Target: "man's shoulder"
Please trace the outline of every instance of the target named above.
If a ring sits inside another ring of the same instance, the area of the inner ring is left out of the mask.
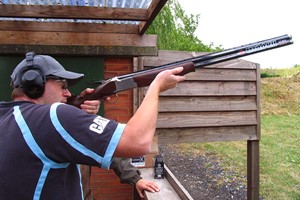
[[[25,101],[0,101],[0,106],[3,107],[11,107],[25,105],[37,105],[32,103],[33,102]]]
[[[70,105],[63,103],[55,103],[51,105],[50,106],[50,113],[57,115],[61,115],[69,117],[74,117],[80,115],[88,115],[87,113],[80,109],[71,105]]]

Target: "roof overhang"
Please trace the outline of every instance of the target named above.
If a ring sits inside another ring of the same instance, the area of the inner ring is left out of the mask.
[[[0,40],[1,46],[0,53],[7,50],[13,46],[19,45],[23,45],[29,48],[36,47],[43,45],[57,46],[66,48],[84,46],[94,50],[95,53],[102,52],[109,47],[119,48],[120,47],[136,47],[127,52],[138,52],[138,49],[142,49],[146,47],[156,48],[156,36],[152,35],[144,35],[147,29],[168,0],[100,0],[96,1],[90,0],[67,1],[59,0],[38,0],[34,1],[18,0],[0,0]],[[79,52],[86,52],[82,48]],[[148,53],[152,51],[146,50]]]

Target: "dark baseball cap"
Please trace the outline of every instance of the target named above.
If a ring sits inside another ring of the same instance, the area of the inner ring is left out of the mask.
[[[38,67],[46,78],[51,77],[55,77],[65,79],[67,80],[69,86],[75,85],[78,82],[83,78],[84,74],[68,71],[56,60],[52,57],[47,55],[34,55],[34,53],[31,62],[32,69],[33,68]],[[27,67],[27,69],[31,69],[29,63],[28,65],[28,60],[24,59],[18,64],[11,75],[11,85],[15,88],[21,86],[21,81],[22,71],[26,70]]]

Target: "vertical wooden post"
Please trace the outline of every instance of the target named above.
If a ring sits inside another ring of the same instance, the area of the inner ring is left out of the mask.
[[[247,143],[247,199],[250,200],[258,200],[259,198],[259,140],[252,140],[254,141],[248,140]]]

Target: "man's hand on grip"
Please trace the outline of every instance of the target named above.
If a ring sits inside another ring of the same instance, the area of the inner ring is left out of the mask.
[[[178,83],[183,81],[185,80],[185,76],[177,75],[175,74],[178,74],[183,71],[183,67],[176,67],[176,68],[163,71],[159,73],[155,79],[154,78],[153,84],[158,84],[158,85],[160,92],[162,92],[172,88],[176,87]]]

